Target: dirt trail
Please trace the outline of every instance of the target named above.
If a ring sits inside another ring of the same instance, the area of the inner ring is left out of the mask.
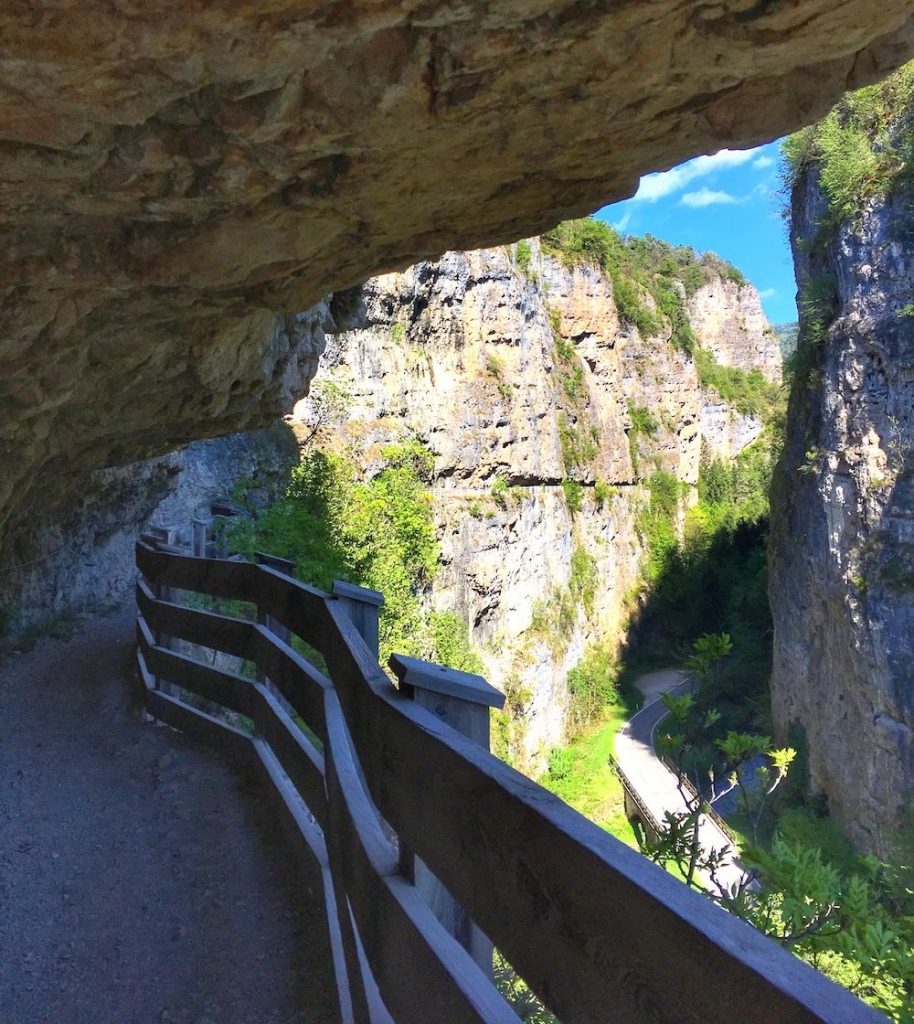
[[[48,641],[0,667],[0,1024],[330,1024],[335,1021],[328,945],[314,877],[303,877],[276,828],[261,787],[247,772],[170,729],[143,723],[132,684],[133,616],[126,612],[85,623],[70,641]]]

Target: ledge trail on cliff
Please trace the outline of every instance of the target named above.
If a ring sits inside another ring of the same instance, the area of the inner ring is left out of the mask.
[[[331,1024],[333,985],[323,913],[308,895],[308,879],[290,872],[288,850],[248,776],[174,731],[143,723],[130,698],[133,649],[133,611],[87,623],[73,640],[41,642],[32,652],[0,667],[0,771],[5,781],[0,798],[0,1018],[18,1024],[252,1024]]]

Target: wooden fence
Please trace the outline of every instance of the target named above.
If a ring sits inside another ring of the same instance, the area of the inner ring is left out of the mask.
[[[885,1019],[745,924],[697,895],[458,732],[391,684],[348,615],[344,598],[321,593],[269,566],[186,556],[138,544],[138,661],[150,714],[259,765],[305,854],[320,865],[342,1020],[346,1024],[394,1020],[398,1024],[517,1024],[518,1018],[495,988],[487,971],[441,925],[414,884],[411,852],[421,859],[563,1024],[789,1024],[877,1022]],[[188,607],[169,597],[173,589],[256,604],[258,622]],[[254,662],[258,679],[224,670],[172,648],[177,639]],[[325,677],[271,630],[276,623],[321,652],[328,669]],[[250,729],[235,727],[187,702],[187,692],[244,717]]]

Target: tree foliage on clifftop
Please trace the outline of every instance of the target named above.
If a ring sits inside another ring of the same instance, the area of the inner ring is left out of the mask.
[[[611,279],[614,297],[621,319],[637,328],[644,338],[661,333],[665,321],[670,324],[672,344],[690,353],[696,345],[684,301],[717,276],[744,286],[746,279],[735,267],[711,253],[700,255],[690,247],[673,245],[648,234],[644,237],[622,236],[603,221],[587,218],[561,223],[543,235],[541,240],[544,251],[557,256],[567,265],[589,263],[602,269]]]

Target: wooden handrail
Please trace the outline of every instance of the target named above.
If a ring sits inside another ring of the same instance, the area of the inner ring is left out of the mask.
[[[701,897],[579,815],[557,798],[468,740],[393,686],[338,600],[266,566],[176,555],[139,543],[136,558],[144,579],[139,586],[138,658],[150,713],[255,759],[280,799],[290,825],[321,867],[343,1020],[361,1024],[391,1015],[396,1024],[500,1023],[517,1020],[473,958],[444,931],[401,870],[390,830],[430,868],[563,1024],[674,1022],[784,1024],[875,1022],[886,1019],[742,922]],[[179,606],[154,595],[160,586],[249,601],[322,654],[328,669],[327,678],[261,625]],[[255,661],[323,746],[322,751],[306,738],[265,684],[210,665],[206,674],[154,639],[157,632]],[[253,724],[253,737],[155,687],[156,678],[228,706],[242,709]]]

